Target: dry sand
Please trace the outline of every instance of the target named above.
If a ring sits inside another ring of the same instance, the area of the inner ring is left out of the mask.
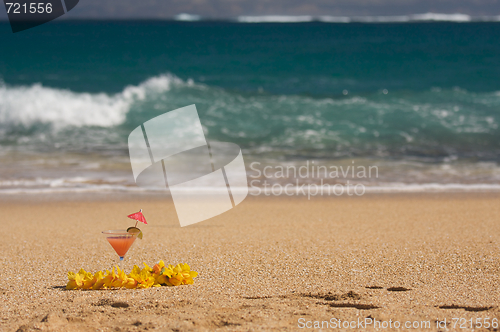
[[[172,201],[155,197],[130,197],[122,199],[98,196],[88,200],[24,200],[2,199],[0,203],[2,239],[0,245],[0,331],[141,331],[146,330],[179,331],[202,330],[252,331],[313,330],[299,328],[300,322],[329,321],[333,318],[350,321],[369,318],[387,322],[430,321],[431,330],[436,330],[436,321],[447,319],[448,329],[453,327],[453,318],[472,318],[500,319],[499,300],[500,207],[498,194],[407,194],[403,195],[369,195],[359,198],[293,198],[249,197],[236,208],[222,215],[196,225],[179,228]],[[66,271],[84,269],[94,271],[110,268],[117,260],[117,255],[99,232],[108,229],[124,228],[132,223],[124,217],[140,208],[144,209],[149,225],[144,227],[144,239],[134,243],[125,260],[126,270],[143,262],[153,264],[161,259],[169,263],[186,262],[200,274],[193,285],[136,290],[66,291]],[[374,330],[369,324],[365,330]]]

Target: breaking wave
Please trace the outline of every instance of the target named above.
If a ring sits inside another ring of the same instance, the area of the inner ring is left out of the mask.
[[[278,15],[246,16],[240,16],[236,18],[236,21],[242,23],[293,23],[308,22],[343,23],[388,23],[392,22],[396,23],[407,22],[421,22],[430,21],[453,22],[472,22],[476,21],[483,22],[495,22],[500,21],[500,16],[471,16],[466,14],[456,13],[452,14],[434,13],[425,13],[421,14],[385,16],[337,16],[325,15],[321,16],[303,15],[298,16]]]
[[[364,95],[341,95],[334,97],[315,97],[300,95],[276,95],[263,93],[245,94],[181,79],[171,74],[152,77],[136,86],[128,86],[116,94],[75,92],[35,84],[31,86],[0,86],[0,142],[19,146],[30,144],[39,147],[72,145],[72,149],[114,149],[116,144],[123,146],[129,132],[139,124],[165,112],[195,103],[209,140],[230,141],[240,145],[246,152],[276,156],[334,158],[357,157],[397,157],[412,156],[435,159],[464,157],[482,160],[497,160],[500,153],[500,92],[475,93],[456,88],[409,92],[390,92],[386,90]]]
[[[46,87],[39,84],[28,86],[8,86],[4,84],[0,85],[0,126],[13,125],[28,127],[38,123],[49,123],[56,128],[67,126],[94,126],[109,127],[118,125],[124,122],[128,111],[134,102],[145,100],[153,94],[160,94],[167,91],[174,85],[189,84],[172,75],[163,75],[153,77],[136,86],[128,86],[120,93],[113,95],[102,93],[95,94],[74,92],[69,90]]]

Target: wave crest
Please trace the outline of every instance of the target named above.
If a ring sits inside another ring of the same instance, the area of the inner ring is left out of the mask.
[[[298,16],[276,15],[248,16],[238,16],[235,21],[242,23],[289,23],[312,22],[317,21],[327,23],[402,23],[439,21],[446,22],[495,22],[500,21],[500,16],[471,16],[466,14],[456,13],[449,14],[437,13],[424,13],[420,14],[403,15],[385,16],[340,16],[324,15],[320,16],[304,15]]]
[[[46,87],[41,84],[36,84],[29,86],[22,86],[12,87],[4,84],[0,85],[0,122],[4,125],[17,125],[28,127],[38,123],[49,124],[56,128],[68,126],[92,126],[109,127],[122,124],[132,104],[136,101],[146,99],[149,94],[158,94],[168,91],[173,85],[192,84],[192,81],[185,82],[170,73],[159,76],[153,77],[136,86],[128,86],[120,93],[113,95],[102,93],[81,93],[68,90]]]
[[[0,86],[0,141],[12,145],[33,146],[33,149],[58,147],[74,150],[85,149],[112,150],[126,142],[123,137],[140,123],[171,110],[196,103],[208,138],[217,141],[232,141],[251,153],[277,155],[318,157],[377,156],[426,156],[436,160],[450,155],[485,160],[497,160],[500,149],[499,138],[500,115],[496,111],[500,104],[499,92],[477,93],[459,89],[435,89],[410,93],[384,90],[364,95],[341,95],[329,97],[313,97],[302,95],[276,95],[264,93],[245,94],[218,87],[195,83],[191,80],[184,81],[173,75],[159,75],[151,78],[138,85],[125,87],[122,92],[112,95],[104,93],[81,93],[35,85],[18,87]]]

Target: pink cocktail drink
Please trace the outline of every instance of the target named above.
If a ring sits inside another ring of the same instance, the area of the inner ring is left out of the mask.
[[[107,237],[108,242],[109,242],[116,252],[120,257],[121,258],[123,258],[128,251],[131,246],[134,242],[136,237],[134,236],[117,236],[115,237]]]
[[[107,240],[119,256],[120,260],[120,267],[122,262],[124,257],[132,245],[137,237],[141,240],[143,235],[141,230],[137,227],[137,223],[140,222],[147,224],[146,220],[143,214],[142,215],[142,208],[140,211],[127,216],[131,219],[136,220],[136,225],[125,230],[109,230],[101,232],[105,235]]]
[[[127,230],[109,230],[103,232],[107,240],[113,248],[118,255],[119,255],[120,261],[123,261],[124,257],[134,242],[138,234],[137,232],[127,232]]]

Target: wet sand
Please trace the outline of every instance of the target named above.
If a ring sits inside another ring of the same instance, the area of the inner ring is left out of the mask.
[[[435,194],[367,195],[363,197],[321,198],[249,197],[236,208],[205,222],[182,228],[178,224],[174,206],[168,198],[139,196],[135,197],[97,196],[89,198],[69,197],[62,199],[0,198],[2,239],[0,246],[0,331],[135,331],[154,330],[165,331],[281,331],[312,330],[324,321],[322,330],[335,330],[334,323],[377,320],[381,324],[420,324],[418,329],[437,330],[436,322],[446,319],[448,328],[453,329],[453,318],[467,318],[466,328],[478,318],[500,319],[500,214],[499,193],[465,194]],[[199,275],[192,285],[134,290],[66,291],[67,272],[82,268],[93,272],[113,267],[119,258],[99,232],[109,229],[125,228],[133,224],[126,216],[142,207],[149,224],[143,227],[144,239],[135,242],[125,259],[125,268],[128,272],[134,264],[153,264],[162,259],[167,263],[188,263]],[[373,331],[373,324],[355,327]]]

